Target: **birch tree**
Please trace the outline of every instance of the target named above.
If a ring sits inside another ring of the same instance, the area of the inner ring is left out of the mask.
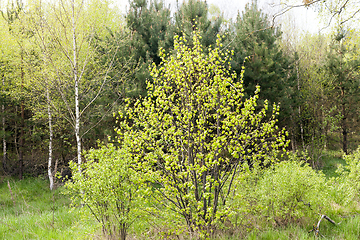
[[[40,69],[38,67],[37,69],[39,73],[35,81],[46,83],[40,86],[40,90],[45,90],[45,99],[47,112],[48,124],[49,135],[48,156],[48,167],[47,171],[50,184],[50,190],[52,190],[54,186],[53,171],[52,172],[53,148],[53,134],[51,98],[50,93],[52,86],[55,82],[50,80],[51,76],[49,76],[49,68],[47,63],[51,60],[50,55],[52,54],[49,50],[49,36],[44,27],[45,23],[45,15],[43,7],[41,0],[38,5],[36,5],[37,8],[32,10],[34,11],[30,17],[33,23],[38,23],[38,28],[32,28],[35,37],[34,40],[38,43],[33,46],[37,47],[41,56],[42,62]],[[37,87],[39,85],[33,84]],[[29,66],[32,68],[33,66]]]
[[[42,77],[48,78],[46,87],[52,85],[52,89],[56,89],[57,94],[56,98],[62,101],[62,105],[52,101],[50,93],[54,95],[55,93],[47,88],[45,92],[48,106],[48,111],[49,129],[51,130],[51,107],[69,122],[73,128],[76,144],[76,157],[79,168],[82,162],[81,152],[82,152],[82,136],[87,133],[92,126],[84,126],[83,119],[84,113],[93,110],[91,108],[101,96],[108,81],[108,73],[114,62],[114,58],[109,58],[110,60],[101,66],[97,64],[96,39],[104,35],[106,27],[113,28],[114,24],[114,15],[108,6],[108,2],[92,1],[87,1],[65,0],[54,3],[33,2],[29,7],[34,11],[36,16],[30,16],[32,23],[32,30],[36,36],[35,44],[37,43],[44,58],[45,67],[51,74],[51,80],[46,74]],[[51,164],[51,145],[49,145],[49,167]],[[114,105],[110,104],[109,110]]]

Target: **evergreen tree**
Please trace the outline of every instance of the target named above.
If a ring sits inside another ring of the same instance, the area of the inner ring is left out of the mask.
[[[131,91],[133,96],[142,95],[146,95],[146,80],[151,78],[148,70],[149,64],[153,62],[157,65],[160,63],[159,51],[162,47],[166,53],[173,51],[173,40],[174,34],[181,36],[185,35],[188,39],[192,39],[191,35],[195,29],[199,29],[203,46],[207,47],[215,44],[217,35],[221,30],[223,20],[221,16],[209,18],[208,6],[206,2],[197,0],[190,0],[181,4],[174,16],[172,21],[170,14],[170,9],[165,6],[163,1],[132,0],[130,3],[130,9],[126,17],[127,23],[132,35],[131,49],[130,54],[134,60],[139,62],[138,70],[135,74],[131,82],[133,82]]]
[[[132,40],[130,53],[134,59],[134,60],[139,61],[139,69],[135,75],[134,88],[138,94],[144,95],[146,92],[146,79],[150,79],[150,75],[148,69],[150,63],[153,62],[158,65],[161,60],[158,54],[161,47],[165,49],[172,49],[173,41],[172,25],[170,15],[170,9],[166,8],[163,1],[151,1],[150,3],[146,0],[134,0],[130,2],[130,8],[126,18],[127,23],[132,33]]]
[[[185,35],[188,39],[192,39],[191,36],[196,28],[200,31],[201,38],[201,42],[204,47],[207,47],[211,45],[215,45],[217,34],[221,33],[221,28],[223,24],[223,19],[221,15],[209,19],[209,13],[208,6],[206,1],[194,0],[189,0],[183,3],[175,14],[175,33],[180,36]]]
[[[244,83],[245,92],[248,97],[253,94],[258,84],[262,88],[259,97],[262,100],[268,99],[272,103],[280,103],[281,111],[280,120],[284,120],[284,117],[289,116],[290,104],[294,104],[295,99],[292,91],[292,87],[295,82],[292,74],[290,70],[290,63],[289,59],[282,51],[277,41],[281,38],[281,33],[279,29],[272,26],[266,14],[262,13],[258,8],[256,1],[250,5],[246,5],[245,11],[237,16],[237,20],[234,24],[234,41],[232,41],[232,47],[235,53],[232,64],[232,66],[239,76],[242,68],[245,64]]]
[[[349,134],[354,128],[355,123],[352,123],[356,118],[359,108],[358,102],[359,100],[360,86],[358,81],[359,75],[358,71],[360,66],[360,63],[356,53],[356,46],[351,46],[346,40],[345,35],[341,33],[336,36],[328,55],[327,64],[327,69],[329,72],[329,79],[333,89],[332,94],[333,104],[337,106],[342,116],[341,122],[342,142],[342,149],[346,155],[348,152],[348,142]]]

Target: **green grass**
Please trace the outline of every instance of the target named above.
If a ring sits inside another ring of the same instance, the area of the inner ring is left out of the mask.
[[[360,235],[360,216],[355,216],[342,219],[338,219],[337,223],[341,223],[338,225],[334,225],[330,223],[323,219],[320,225],[320,234],[327,239],[340,240],[344,239],[349,240],[359,239]],[[280,240],[297,239],[302,240],[309,239],[315,239],[314,232],[308,232],[313,228],[310,226],[306,229],[299,226],[292,226],[282,229],[270,229],[265,231],[259,232],[254,232],[249,235],[247,239],[250,240],[260,239],[263,240]],[[318,219],[313,222],[317,223]]]
[[[62,189],[61,187],[53,191],[49,190],[47,179],[41,178],[29,178],[21,181],[8,178],[0,180],[0,239],[12,240],[35,239],[102,239],[99,233],[99,225],[93,220],[86,220],[80,216],[80,209],[70,209],[70,200],[65,196],[61,194]],[[242,232],[231,235],[227,231],[220,237],[213,238],[217,240],[258,239],[270,240],[287,239],[316,239],[313,233],[307,232],[312,229],[312,225],[317,223],[320,218],[316,217],[297,225],[293,225],[281,228],[275,228],[271,225],[261,224],[257,228],[249,232]],[[339,240],[344,239],[359,239],[360,233],[360,215],[353,213],[344,213],[342,209],[331,213],[326,213],[335,221],[341,224],[335,226],[323,219],[320,226],[320,233],[327,239]],[[336,176],[336,169],[339,164],[345,164],[345,162],[338,153],[327,152],[321,159],[322,170],[328,178]],[[146,239],[146,233],[142,232],[132,231],[130,239]],[[152,239],[159,239],[161,235],[149,226],[146,232],[151,232]],[[134,228],[145,229],[134,224]],[[12,196],[8,186],[9,180]],[[347,215],[344,219],[341,214]],[[145,221],[137,224],[146,224]],[[349,212],[356,212],[349,209]]]
[[[320,237],[320,238],[315,237],[314,232],[308,232],[313,229],[311,224],[307,225],[293,225],[282,228],[277,228],[269,227],[258,230],[254,230],[248,233],[246,237],[239,238],[239,234],[233,234],[233,236],[229,236],[225,235],[221,237],[213,238],[216,240],[236,240],[240,239],[253,240],[309,240],[319,239],[338,240],[354,240],[360,238],[360,215],[354,215],[344,218],[338,217],[334,217],[333,220],[341,224],[334,225],[324,219],[321,221],[320,228],[320,233],[324,238]],[[314,224],[318,223],[319,219],[314,219]]]
[[[20,181],[16,181],[12,179],[4,179],[0,185],[0,239],[68,239],[92,239],[91,234],[96,231],[96,222],[86,222],[80,217],[79,210],[75,209],[71,211],[69,199],[61,194],[61,188],[53,191],[50,191],[46,180],[39,178],[31,178]],[[12,196],[8,186],[9,180]]]
[[[338,169],[339,164],[344,165],[346,164],[345,160],[337,153],[332,152],[328,151],[321,159],[321,169],[324,174],[329,178],[333,177],[337,177],[339,175],[336,173],[337,167]]]

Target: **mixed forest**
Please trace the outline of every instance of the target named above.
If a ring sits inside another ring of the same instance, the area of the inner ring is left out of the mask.
[[[270,15],[253,0],[233,19],[226,18],[217,6],[198,0],[177,1],[173,11],[161,1],[130,0],[127,12],[121,12],[112,2],[97,0],[25,1],[18,0],[1,7],[0,26],[0,94],[1,182],[10,194],[8,204],[17,205],[8,179],[21,182],[41,178],[51,193],[61,191],[79,213],[98,224],[94,231],[107,239],[203,239],[227,236],[242,239],[267,226],[275,228],[318,222],[312,230],[316,237],[321,235],[320,225],[327,221],[335,225],[340,217],[359,213],[360,178],[359,121],[360,117],[359,30],[356,23],[360,7],[351,1],[305,1],[292,5],[289,0],[285,7],[314,7],[329,25],[317,34],[295,29],[280,12],[277,16]],[[332,174],[323,174],[326,159],[333,153],[342,159]]]

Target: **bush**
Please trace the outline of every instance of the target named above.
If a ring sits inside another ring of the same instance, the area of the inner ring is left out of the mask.
[[[360,188],[360,147],[356,151],[351,154],[343,156],[346,162],[345,166],[339,165],[337,172],[341,176],[332,180],[336,182],[337,188],[342,191],[341,199],[342,204],[347,204],[352,203],[355,198],[359,198]]]
[[[262,214],[268,217],[269,220],[273,220],[278,225],[285,225],[289,223],[294,222],[304,217],[308,217],[315,213],[322,212],[325,208],[330,206],[329,201],[328,187],[325,175],[312,169],[309,165],[301,161],[290,160],[279,163],[273,169],[266,171],[257,184],[257,188],[256,195],[257,195],[263,212]]]
[[[82,166],[82,172],[78,171],[78,167],[75,163],[71,163],[71,167],[73,174],[73,181],[69,181],[66,185],[68,192],[72,197],[73,203],[80,205],[85,206],[83,213],[87,213],[86,208],[90,213],[102,226],[103,233],[108,237],[116,239],[125,239],[130,226],[139,216],[138,211],[141,198],[141,192],[138,174],[130,167],[129,158],[124,150],[117,150],[113,145],[109,144],[108,146],[104,146],[99,149],[89,151],[85,157],[88,160]]]
[[[258,106],[258,87],[252,97],[245,99],[241,77],[238,82],[230,67],[231,53],[222,50],[221,37],[219,36],[215,48],[207,50],[205,54],[201,45],[199,33],[195,31],[190,45],[186,38],[175,37],[174,42],[175,55],[167,56],[161,51],[162,63],[158,66],[154,66],[151,72],[154,81],[148,83],[148,96],[126,106],[122,115],[118,132],[124,148],[128,148],[140,172],[158,186],[155,190],[161,198],[156,199],[167,207],[168,212],[176,212],[176,218],[170,220],[180,225],[185,222],[191,234],[197,235],[201,238],[206,238],[216,230],[218,223],[223,221],[231,213],[226,203],[234,186],[234,180],[245,173],[244,165],[249,164],[253,170],[259,165],[269,164],[279,155],[284,152],[288,143],[285,139],[285,132],[276,126],[279,106],[273,105],[270,112],[267,100],[262,106]],[[186,229],[185,225],[176,229]]]

